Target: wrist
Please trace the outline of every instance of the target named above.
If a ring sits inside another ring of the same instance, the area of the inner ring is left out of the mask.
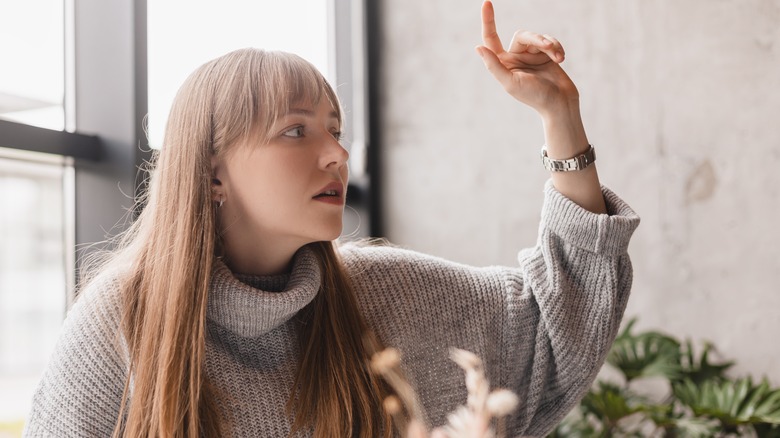
[[[544,100],[543,104],[536,108],[543,119],[553,117],[564,115],[570,115],[574,113],[579,114],[580,103],[579,92],[572,83],[571,87],[561,86],[556,88],[556,92],[549,92]]]
[[[542,115],[546,148],[548,156],[553,159],[568,159],[586,152],[589,148],[589,144],[580,113],[578,102],[572,102],[568,105],[562,106],[555,110]]]
[[[542,121],[546,124],[559,121],[564,122],[581,119],[579,96],[577,95],[571,96],[561,97],[549,103],[543,108],[538,111]]]

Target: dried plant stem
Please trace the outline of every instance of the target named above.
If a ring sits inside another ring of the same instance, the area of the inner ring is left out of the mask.
[[[498,389],[491,392],[481,359],[473,353],[463,350],[451,349],[451,359],[464,370],[466,387],[468,394],[466,406],[462,406],[448,416],[448,424],[436,429],[431,433],[430,438],[480,438],[505,437],[507,433],[506,417],[519,406],[518,396],[506,389]],[[372,355],[371,368],[375,374],[381,375],[397,395],[387,397],[383,403],[384,409],[391,416],[400,433],[407,438],[429,438],[427,419],[416,392],[402,373],[400,366],[400,354],[397,349],[389,348]],[[491,425],[492,419],[496,419],[496,435]],[[405,406],[408,417],[404,416],[404,409],[401,405]]]
[[[507,435],[506,424],[506,417],[498,417],[496,420],[497,425],[496,430],[496,436],[499,438],[506,437]]]
[[[427,424],[427,420],[416,393],[412,387],[400,373],[400,369],[394,368],[392,371],[382,375],[390,386],[395,390],[397,395],[402,401],[411,415],[412,419],[418,419],[422,424]]]
[[[416,420],[425,426],[427,423],[427,419],[421,404],[416,393],[403,374],[400,367],[400,362],[401,356],[399,351],[393,348],[388,348],[384,350],[376,353],[372,356],[371,365],[372,370],[383,377],[387,383],[391,386],[405,406],[411,417],[412,422]]]
[[[390,395],[383,402],[383,407],[387,413],[391,416],[396,427],[399,432],[406,430],[408,426],[407,421],[401,401],[396,396]]]
[[[424,424],[417,420],[412,420],[409,424],[407,431],[407,434],[406,438],[428,438],[428,432],[427,428]]]

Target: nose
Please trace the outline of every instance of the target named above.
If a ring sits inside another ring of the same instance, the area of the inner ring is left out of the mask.
[[[321,157],[321,164],[323,168],[329,168],[333,167],[340,168],[346,164],[349,158],[349,153],[332,135],[327,134],[326,140]]]

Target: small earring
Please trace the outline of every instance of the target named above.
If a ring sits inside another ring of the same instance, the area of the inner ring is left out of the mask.
[[[220,208],[221,208],[224,202],[223,196],[221,194],[220,196],[217,207]]]

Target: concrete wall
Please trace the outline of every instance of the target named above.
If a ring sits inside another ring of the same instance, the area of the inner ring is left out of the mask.
[[[634,288],[627,315],[640,317],[638,328],[658,328],[679,336],[715,342],[723,357],[739,362],[733,374],[765,375],[780,385],[780,91],[780,0],[622,0],[573,2],[560,0],[495,0],[500,35],[507,44],[514,30],[522,27],[558,36],[567,50],[564,66],[580,89],[583,114],[590,141],[596,146],[601,182],[617,191],[644,219],[630,246],[635,268]],[[538,116],[505,94],[485,69],[473,47],[480,42],[479,1],[385,0],[383,7],[383,121],[386,233],[397,244],[474,265],[514,264],[517,249],[534,244],[545,177],[537,156],[543,137]]]

